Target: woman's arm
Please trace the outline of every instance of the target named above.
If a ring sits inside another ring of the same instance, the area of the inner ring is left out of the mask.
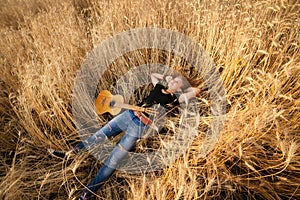
[[[152,73],[151,76],[151,81],[154,87],[160,80],[162,80],[164,76],[162,74],[156,73]]]
[[[162,74],[156,73],[152,73],[151,76],[151,81],[154,87],[160,80],[163,80],[165,78],[168,83],[172,78],[172,76],[166,76]]]
[[[185,102],[187,104],[189,100],[190,99],[197,96],[201,91],[199,88],[191,87],[190,87],[184,91],[186,92],[180,95],[178,101],[179,99],[180,104],[181,103]]]

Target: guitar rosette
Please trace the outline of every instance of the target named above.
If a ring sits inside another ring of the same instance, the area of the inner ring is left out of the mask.
[[[198,73],[204,81],[209,95],[210,105],[211,121],[203,139],[201,148],[199,151],[199,157],[205,157],[214,147],[217,143],[225,118],[226,101],[225,96],[225,92],[222,81],[213,61],[203,48],[187,36],[182,33],[160,28],[137,28],[117,34],[105,40],[92,50],[83,63],[77,75],[73,91],[73,97],[72,108],[75,124],[78,132],[83,140],[92,135],[101,128],[99,121],[99,117],[94,110],[95,97],[99,91],[99,83],[110,82],[110,88],[102,88],[113,91],[113,93],[122,95],[125,99],[129,100],[136,90],[144,86],[151,84],[150,74],[154,72],[161,73],[177,71],[165,63],[149,63],[128,67],[116,72],[120,74],[115,81],[105,79],[108,72],[112,71],[111,68],[114,62],[131,52],[138,51],[142,49],[158,50],[171,53],[183,59],[196,69]],[[157,122],[152,124],[158,127],[147,128],[145,133],[141,139],[146,141],[148,137],[156,137],[161,131],[162,127],[169,123],[168,127],[173,127],[175,133],[166,141],[162,141],[162,145],[154,151],[149,151],[142,153],[135,151],[129,153],[115,169],[132,173],[138,173],[159,170],[168,166],[182,155],[185,154],[195,139],[199,134],[199,126],[202,121],[198,100],[195,98],[186,103],[180,104],[181,110],[176,123],[171,121],[164,115],[167,111],[162,109],[162,114]],[[112,149],[117,145],[109,140],[96,149],[90,152],[101,162],[106,161]]]

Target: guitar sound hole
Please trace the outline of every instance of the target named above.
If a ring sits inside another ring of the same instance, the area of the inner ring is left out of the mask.
[[[110,107],[114,107],[114,106],[116,102],[115,101],[111,101],[110,103]]]

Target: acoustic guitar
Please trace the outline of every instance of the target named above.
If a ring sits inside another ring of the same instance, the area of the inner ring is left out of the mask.
[[[132,105],[124,103],[124,99],[122,95],[115,95],[111,94],[111,92],[107,90],[102,90],[98,95],[95,101],[95,110],[97,114],[103,114],[107,112],[108,112],[113,115],[116,115],[120,113],[122,109],[129,109],[138,111],[143,112],[145,112],[149,114],[156,114],[156,111],[152,108],[146,108]]]

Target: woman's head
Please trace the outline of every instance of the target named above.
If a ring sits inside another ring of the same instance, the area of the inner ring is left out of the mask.
[[[172,91],[173,92],[178,92],[183,91],[189,87],[190,87],[190,85],[188,81],[181,75],[176,75],[178,76],[173,76],[168,82],[168,89]]]

